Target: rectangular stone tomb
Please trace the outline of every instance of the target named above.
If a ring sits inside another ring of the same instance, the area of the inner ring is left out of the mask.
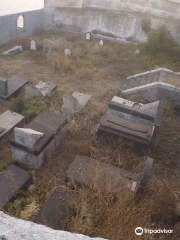
[[[25,190],[30,186],[32,182],[32,178],[31,175],[28,174],[28,172],[13,164],[11,164],[4,172],[0,174],[0,210],[10,201],[14,198],[15,194],[20,190]]]
[[[16,46],[2,53],[2,55],[6,56],[7,55],[14,54],[18,54],[16,53],[22,52],[22,46]]]
[[[136,142],[142,143],[148,145],[152,143],[157,133],[158,128],[160,124],[163,111],[163,107],[159,103],[159,101],[147,104],[134,103],[121,98],[115,97],[117,98],[113,98],[109,104],[109,107],[105,115],[101,119],[98,128],[98,134],[101,134],[111,136],[122,137],[130,139]]]
[[[17,76],[13,76],[7,80],[0,78],[0,101],[3,102],[8,100],[12,98],[17,96],[24,85],[28,83],[28,81],[24,79]]]
[[[113,166],[113,165],[98,161],[92,158],[85,156],[79,156],[78,154],[70,166],[67,172],[67,177],[71,180],[76,181],[91,188],[99,189],[99,188],[113,193],[117,193],[121,191],[123,187],[129,187],[132,191],[136,192],[144,189],[146,186],[153,162],[153,159],[149,158],[146,159],[143,165],[142,171],[138,174]]]
[[[9,110],[6,111],[0,115],[0,144],[4,143],[11,139],[13,136],[14,132],[14,128],[16,127],[20,127],[24,125],[25,121],[25,117],[17,113],[13,112],[12,112]]]
[[[33,168],[38,168],[42,165],[45,155],[45,153],[52,154],[56,148],[65,136],[66,132],[66,127],[67,119],[62,115],[56,116],[55,114],[44,112],[39,115],[23,129],[16,128],[14,132],[15,136],[10,142],[12,154],[13,159],[26,164]]]
[[[38,224],[42,224],[56,230],[65,230],[68,219],[72,216],[75,210],[75,201],[76,199],[75,192],[58,187],[55,191],[54,191],[48,199],[47,201],[38,214],[35,218],[33,222]]]

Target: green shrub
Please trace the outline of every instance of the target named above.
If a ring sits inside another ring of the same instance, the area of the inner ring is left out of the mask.
[[[145,17],[143,18],[142,18],[140,23],[141,27],[141,28],[145,34],[148,34],[151,30],[151,23],[150,19],[149,19]]]

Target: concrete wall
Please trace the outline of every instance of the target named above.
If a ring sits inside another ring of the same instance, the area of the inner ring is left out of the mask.
[[[40,10],[32,11],[14,14],[3,16],[0,17],[0,45],[15,39],[29,36],[38,28],[42,27],[43,13],[43,9]],[[17,20],[20,15],[23,15],[24,19],[24,28],[17,29]]]
[[[142,13],[131,12],[121,11],[110,11],[98,9],[66,8],[55,8],[54,17],[54,22],[52,26],[54,28],[58,27],[64,29],[68,30],[68,27],[72,31],[77,31],[78,28],[81,33],[91,32],[94,30],[101,32],[111,33],[119,37],[124,39],[138,41],[142,42],[146,41],[146,35],[142,31],[140,26],[140,22],[143,17],[148,15]],[[149,15],[152,23],[152,27],[154,28],[161,23],[165,23],[172,31],[173,34],[178,40],[180,32],[180,25],[178,20],[172,19],[166,20],[168,19],[156,16]]]
[[[83,3],[83,0],[45,0],[45,6],[49,6],[62,7],[77,7],[81,8]]]

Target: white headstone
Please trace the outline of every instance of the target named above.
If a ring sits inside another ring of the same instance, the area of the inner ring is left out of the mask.
[[[71,50],[69,49],[65,49],[64,52],[65,57],[70,57],[71,55]]]
[[[88,31],[88,33],[86,33],[86,40],[90,40],[91,39],[91,35]]]
[[[99,45],[103,46],[104,44],[103,40],[100,40],[99,43]]]
[[[30,50],[36,50],[37,46],[37,45],[35,40],[31,40],[30,45]]]
[[[42,137],[43,137],[44,134],[40,132],[38,132],[34,130],[26,128],[19,128],[15,127],[14,132],[15,137],[15,141],[20,144],[27,147],[33,147],[38,140]]]

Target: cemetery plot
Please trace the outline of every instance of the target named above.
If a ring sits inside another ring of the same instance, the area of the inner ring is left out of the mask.
[[[153,103],[142,105],[144,104],[136,103],[117,97],[114,97],[110,103],[107,111],[100,121],[98,129],[98,134],[106,134],[110,135],[121,136],[143,144],[150,145],[153,141],[157,133],[157,131],[160,125],[163,109],[159,102],[159,101]]]
[[[103,162],[100,162],[92,158],[84,156],[79,156],[78,154],[70,166],[67,172],[67,177],[71,180],[79,182],[91,188],[99,189],[99,188],[112,193],[117,193],[121,191],[124,186],[129,188],[133,191],[137,193],[142,192],[146,186],[153,163],[153,159],[147,158],[144,163],[142,170],[139,175],[120,168],[114,166]]]
[[[39,115],[31,122],[27,125],[25,129],[20,129],[16,128],[14,132],[15,136],[10,142],[12,154],[12,158],[20,162],[25,163],[34,168],[39,168],[42,164],[44,160],[45,153],[52,154],[57,146],[62,140],[65,136],[66,132],[66,127],[67,119],[62,115],[56,116],[55,114],[44,112]]]
[[[25,117],[17,113],[7,110],[7,111],[1,114],[0,117],[0,144],[4,143],[11,139],[14,133],[14,128],[18,126],[19,127],[23,126],[25,122]]]
[[[28,81],[24,79],[17,76],[13,76],[7,80],[5,79],[0,78],[0,102],[3,102],[8,100],[12,98],[17,96],[24,85],[28,83]]]
[[[4,172],[0,174],[0,210],[10,201],[12,200],[16,193],[20,190],[24,190],[28,188],[32,182],[32,178],[28,173],[28,172],[13,164],[11,164]]]

